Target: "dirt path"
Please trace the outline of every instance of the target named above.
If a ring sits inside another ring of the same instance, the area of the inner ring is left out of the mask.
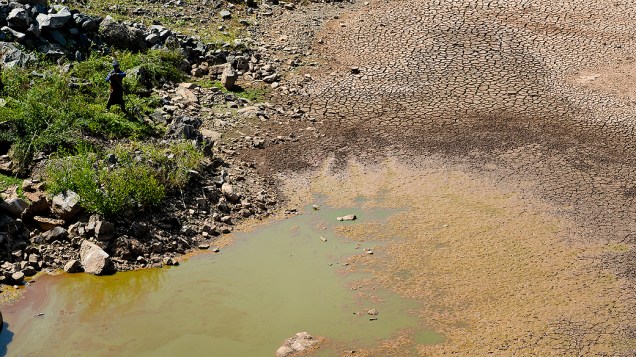
[[[298,103],[316,122],[292,122],[289,127],[272,126],[271,132],[297,130],[305,135],[297,142],[244,153],[253,159],[264,173],[277,174],[321,167],[325,158],[335,158],[332,168],[343,168],[351,157],[372,166],[390,157],[412,164],[432,156],[441,167],[461,167],[462,172],[507,189],[525,198],[514,206],[537,205],[537,210],[561,223],[568,222],[567,234],[527,237],[536,249],[526,252],[531,256],[553,257],[552,265],[561,275],[536,280],[548,304],[558,304],[548,281],[567,284],[588,279],[574,273],[574,266],[584,260],[598,275],[620,280],[621,289],[605,296],[600,293],[588,301],[606,301],[613,293],[625,302],[632,299],[631,287],[636,276],[633,246],[636,236],[636,184],[636,149],[633,138],[635,110],[633,85],[629,84],[636,57],[635,29],[631,24],[636,11],[628,2],[534,1],[507,1],[503,2],[402,0],[398,1],[372,1],[339,8],[329,5],[328,19],[323,22],[312,8],[291,12],[275,21],[269,36],[273,39],[284,35],[287,42],[298,45],[311,43],[311,53],[304,61],[314,66],[302,66],[287,78],[298,86],[296,93],[278,99]],[[596,320],[582,311],[573,310],[558,345],[545,344],[537,353],[557,350],[575,354],[581,351],[562,346],[577,346],[593,353],[632,353],[631,345],[611,348],[615,335],[601,332],[596,342],[581,345],[581,334],[594,330]],[[597,255],[554,255],[553,241],[566,242],[565,249],[595,250]],[[634,325],[614,315],[611,330],[626,335],[634,334]],[[507,340],[526,354],[533,343],[521,344],[521,335],[511,334]],[[313,19],[324,24],[302,32],[294,24]],[[510,276],[498,280],[503,285],[525,275],[524,270],[509,270]],[[477,321],[468,336],[483,336],[485,325]],[[459,341],[450,341],[446,351],[467,351]],[[562,319],[555,315],[542,320],[544,329]],[[596,292],[598,279],[586,286]],[[517,318],[509,314],[497,321]],[[424,265],[408,268],[425,271]],[[570,292],[577,297],[584,289]],[[529,329],[535,335],[542,329]]]

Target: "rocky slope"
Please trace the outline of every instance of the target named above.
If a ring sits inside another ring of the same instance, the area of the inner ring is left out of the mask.
[[[258,150],[271,145],[283,145],[297,141],[296,134],[276,135],[261,129],[260,123],[284,120],[303,121],[308,119],[303,112],[289,103],[258,102],[240,96],[248,88],[264,94],[270,89],[281,89],[282,72],[294,68],[297,62],[273,55],[269,48],[248,38],[225,44],[205,43],[194,37],[182,35],[160,25],[147,27],[138,23],[117,22],[111,18],[87,15],[63,6],[47,6],[37,2],[11,2],[0,6],[1,39],[0,46],[1,67],[27,66],[38,58],[63,63],[83,60],[93,52],[108,53],[114,48],[136,51],[166,47],[180,50],[184,55],[183,67],[192,77],[188,83],[166,83],[152,91],[163,104],[143,120],[166,127],[164,141],[179,140],[192,141],[204,150],[207,157],[201,168],[190,173],[190,183],[180,192],[173,192],[160,209],[144,212],[128,212],[110,219],[85,212],[76,193],[70,192],[53,196],[47,193],[42,169],[49,159],[49,153],[43,152],[37,155],[31,176],[18,186],[5,191],[0,202],[0,282],[19,286],[40,270],[63,269],[68,272],[89,271],[98,275],[136,268],[176,264],[179,256],[194,249],[214,249],[215,236],[232,232],[235,223],[247,219],[263,219],[279,206],[275,183],[256,174],[255,165],[239,159],[238,151],[247,148]],[[5,147],[0,158],[0,172],[11,175],[14,167]],[[291,4],[261,6],[259,16],[271,17],[271,9],[294,9]],[[225,88],[205,84],[219,80]]]

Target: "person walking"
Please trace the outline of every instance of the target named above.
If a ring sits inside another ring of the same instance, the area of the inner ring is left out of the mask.
[[[124,96],[123,79],[127,74],[121,70],[119,62],[115,60],[112,65],[113,65],[113,70],[106,76],[106,81],[110,83],[110,93],[106,108],[108,111],[112,105],[119,105],[124,113],[128,113],[125,108]]]

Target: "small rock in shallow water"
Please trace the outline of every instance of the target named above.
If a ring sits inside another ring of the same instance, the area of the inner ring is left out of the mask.
[[[352,214],[349,215],[338,217],[337,218],[338,221],[350,221],[355,220],[357,219],[356,215]]]
[[[284,341],[284,343],[276,352],[276,357],[285,357],[290,356],[298,352],[304,351],[316,345],[319,341],[312,336],[306,332],[300,332],[294,336]]]
[[[321,241],[326,242],[327,242],[327,238],[326,238],[323,236],[320,237]]]
[[[368,310],[367,313],[368,315],[372,315],[373,316],[378,315],[378,311],[375,309],[370,309],[372,310]]]

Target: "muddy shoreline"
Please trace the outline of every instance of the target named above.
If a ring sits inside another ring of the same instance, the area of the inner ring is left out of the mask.
[[[308,202],[312,189],[332,197],[335,205],[359,197],[385,197],[381,204],[406,201],[415,213],[405,215],[388,226],[411,237],[410,243],[393,243],[384,251],[389,260],[366,268],[373,272],[376,282],[393,291],[422,302],[419,316],[435,316],[436,327],[449,338],[441,345],[417,347],[419,355],[437,355],[445,353],[590,354],[630,355],[636,351],[634,316],[634,252],[636,221],[634,186],[636,147],[632,144],[635,112],[630,88],[619,84],[628,80],[636,50],[634,30],[625,25],[634,10],[619,3],[604,12],[573,1],[560,8],[545,0],[531,5],[516,1],[493,8],[466,5],[461,22],[454,8],[436,2],[408,1],[346,4],[313,4],[287,11],[282,9],[272,19],[264,19],[257,32],[272,58],[290,64],[272,98],[274,105],[289,103],[291,110],[269,121],[237,127],[237,140],[228,148],[233,154],[276,188],[287,210]],[[413,342],[404,335],[373,351],[358,351],[364,355],[398,355]],[[244,142],[254,131],[272,137],[294,137],[281,145],[272,140],[257,148]],[[353,239],[365,234],[388,235],[384,226],[374,231],[343,231]],[[587,14],[604,20],[584,23]],[[554,23],[545,24],[545,14],[554,15]],[[588,82],[592,74],[609,80]],[[434,298],[439,305],[426,305]]]

